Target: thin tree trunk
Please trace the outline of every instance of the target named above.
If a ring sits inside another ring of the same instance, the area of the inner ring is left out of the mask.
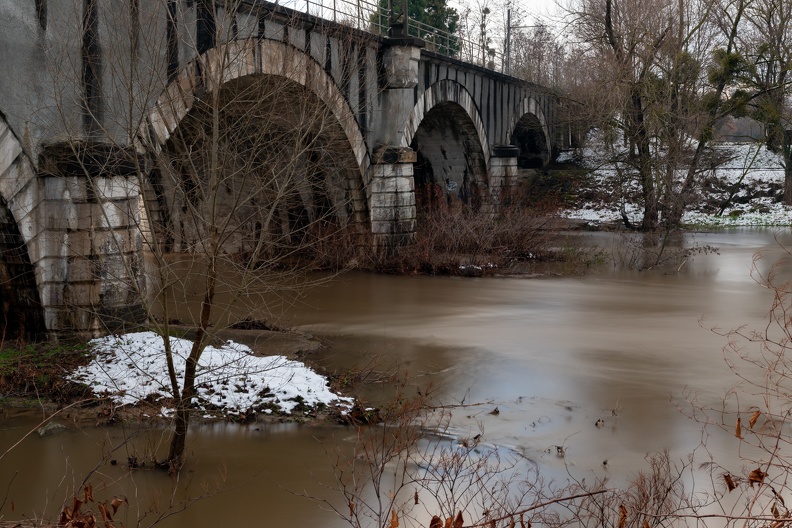
[[[719,102],[706,117],[706,124],[697,138],[698,142],[696,149],[688,167],[686,177],[680,188],[678,197],[674,200],[666,224],[669,229],[678,227],[687,207],[693,200],[692,193],[698,168],[708,142],[708,132],[714,125],[718,118],[723,116],[722,111],[722,106]],[[746,1],[739,0],[736,12],[733,18],[727,42],[726,53],[731,54],[736,44],[739,25],[746,7]],[[715,100],[720,101],[726,87],[728,80],[723,74],[715,87]]]
[[[632,122],[636,129],[636,140],[638,151],[639,174],[642,188],[642,194],[644,201],[644,214],[641,228],[645,231],[651,231],[656,227],[658,219],[657,197],[652,168],[649,140],[645,126],[642,101],[638,86],[634,88],[631,99],[632,105]]]
[[[792,130],[785,130],[783,136],[784,171],[785,176],[783,202],[786,205],[792,205]]]
[[[186,441],[190,418],[190,405],[195,392],[195,380],[198,362],[204,349],[213,306],[218,274],[217,263],[220,246],[219,233],[221,229],[218,225],[217,197],[220,179],[219,150],[220,121],[219,112],[220,103],[218,91],[213,94],[212,117],[212,126],[210,152],[211,157],[208,186],[210,201],[208,224],[209,224],[206,280],[198,327],[191,351],[186,362],[181,395],[177,404],[174,434],[171,441],[169,456],[170,471],[177,472],[182,468],[185,459]]]
[[[171,472],[177,472],[182,468],[185,459],[186,441],[190,418],[190,405],[195,392],[195,381],[198,362],[203,351],[211,314],[216,283],[216,266],[213,260],[209,267],[204,298],[202,302],[199,327],[189,356],[186,361],[182,392],[177,404],[174,433],[171,442],[168,460]]]

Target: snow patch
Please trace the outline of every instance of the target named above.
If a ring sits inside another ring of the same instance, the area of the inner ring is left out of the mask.
[[[202,411],[217,411],[227,415],[241,414],[252,411],[269,413],[274,409],[290,415],[298,405],[312,409],[324,405],[352,406],[353,399],[340,396],[329,390],[327,379],[301,363],[282,356],[258,357],[247,346],[230,341],[220,347],[206,346],[197,368],[196,385],[196,396],[193,400],[193,407]],[[91,363],[74,371],[68,379],[86,384],[98,396],[108,397],[120,405],[135,404],[142,400],[157,401],[171,397],[170,384],[162,337],[153,332],[140,332],[94,339],[90,343],[96,356]],[[192,344],[189,340],[171,337],[170,341],[177,378],[181,381]],[[162,406],[161,413],[165,417],[173,415],[173,410]]]

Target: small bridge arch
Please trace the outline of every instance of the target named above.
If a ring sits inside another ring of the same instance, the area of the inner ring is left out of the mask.
[[[535,98],[529,96],[522,99],[515,108],[508,130],[509,134],[509,143],[519,148],[520,152],[518,156],[518,166],[523,169],[530,168],[540,168],[547,164],[550,160],[552,149],[551,138],[547,121],[540,105]]]

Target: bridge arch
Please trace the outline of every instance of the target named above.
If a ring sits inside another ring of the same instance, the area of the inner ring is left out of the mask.
[[[17,202],[25,200],[19,196],[30,190],[30,185],[34,175],[31,164],[19,141],[5,120],[4,116],[0,113],[0,195],[0,340],[4,339],[29,338],[39,336],[46,331],[44,313],[40,297],[35,269],[30,257],[29,246],[33,234],[36,229],[34,225],[26,225],[24,221],[32,222],[31,211],[24,212]],[[22,224],[17,222],[22,217]]]
[[[159,155],[166,151],[177,135],[183,137],[184,127],[195,125],[195,116],[200,110],[203,93],[219,93],[221,98],[234,91],[241,93],[246,90],[248,100],[223,102],[224,112],[234,104],[237,108],[226,113],[236,118],[263,107],[267,98],[272,118],[266,123],[259,122],[260,135],[277,136],[277,127],[270,128],[272,122],[279,121],[283,126],[289,119],[301,126],[313,118],[299,103],[308,101],[321,111],[323,122],[305,132],[314,146],[309,155],[303,151],[305,160],[294,159],[288,163],[304,165],[292,171],[304,170],[306,183],[294,192],[307,208],[300,213],[288,212],[278,216],[297,214],[301,219],[280,219],[285,225],[306,225],[318,210],[333,209],[342,225],[350,223],[360,226],[369,219],[364,215],[368,207],[370,160],[363,136],[353,112],[333,78],[309,55],[292,45],[269,39],[248,39],[228,43],[208,51],[195,60],[172,81],[152,109],[138,136],[139,147]],[[159,218],[151,219],[155,227],[165,221],[178,230],[178,219],[166,217],[179,203],[164,203],[172,193],[162,186],[163,179],[155,170],[151,178],[156,197]],[[192,242],[177,234],[170,250],[185,250]],[[251,155],[262,169],[267,164],[261,160],[263,150],[260,145],[251,145]],[[344,167],[331,178],[322,166]],[[315,146],[331,137],[334,147]],[[323,195],[318,202],[311,193],[320,188]],[[251,131],[255,125],[250,117],[246,122]],[[261,223],[253,222],[252,228],[260,231]],[[279,104],[268,101],[277,97]],[[194,232],[193,240],[201,239]],[[309,169],[318,167],[317,174]],[[272,163],[274,155],[268,158]]]
[[[519,148],[518,167],[523,168],[541,168],[549,162],[552,150],[551,141],[547,120],[538,101],[532,97],[524,97],[516,107],[509,128],[509,142]]]
[[[488,167],[490,154],[486,131],[474,100],[466,89],[456,81],[444,79],[427,88],[417,102],[407,121],[401,141],[401,147],[409,147],[416,151],[418,160],[414,166],[416,201],[420,209],[434,205],[442,199],[452,203],[458,200],[474,205],[480,204],[486,192]]]

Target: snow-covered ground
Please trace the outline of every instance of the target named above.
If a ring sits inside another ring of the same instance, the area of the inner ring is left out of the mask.
[[[199,363],[196,382],[197,396],[194,401],[194,407],[202,411],[230,415],[254,412],[279,412],[290,414],[299,404],[310,409],[328,405],[352,406],[352,399],[342,397],[329,390],[327,379],[299,362],[280,356],[256,357],[247,346],[229,341],[221,347],[206,346]],[[108,397],[120,405],[129,405],[145,400],[155,403],[170,398],[170,385],[162,337],[153,332],[141,332],[95,339],[90,342],[95,356],[90,364],[75,371],[69,379],[89,385],[97,396]],[[193,342],[189,340],[171,337],[170,341],[174,356],[175,367],[179,380],[183,377],[185,362]],[[164,405],[161,412],[166,415],[172,411]]]
[[[699,201],[683,216],[683,222],[688,225],[720,227],[739,226],[775,226],[792,224],[792,208],[779,203],[783,193],[784,171],[781,157],[759,144],[724,143],[715,145],[712,149],[713,155],[727,160],[715,169],[701,174]],[[620,183],[617,167],[608,161],[603,147],[599,147],[594,140],[591,146],[573,152],[563,153],[559,158],[560,162],[574,162],[593,171],[590,182],[591,192],[585,193],[595,199],[581,200],[577,207],[565,210],[563,216],[595,223],[620,222],[622,206],[631,221],[640,223],[642,212],[641,205],[635,201],[608,199],[616,195],[633,196],[638,194],[637,183],[634,179],[622,178],[627,184]],[[729,202],[721,215],[719,210],[727,200]]]

